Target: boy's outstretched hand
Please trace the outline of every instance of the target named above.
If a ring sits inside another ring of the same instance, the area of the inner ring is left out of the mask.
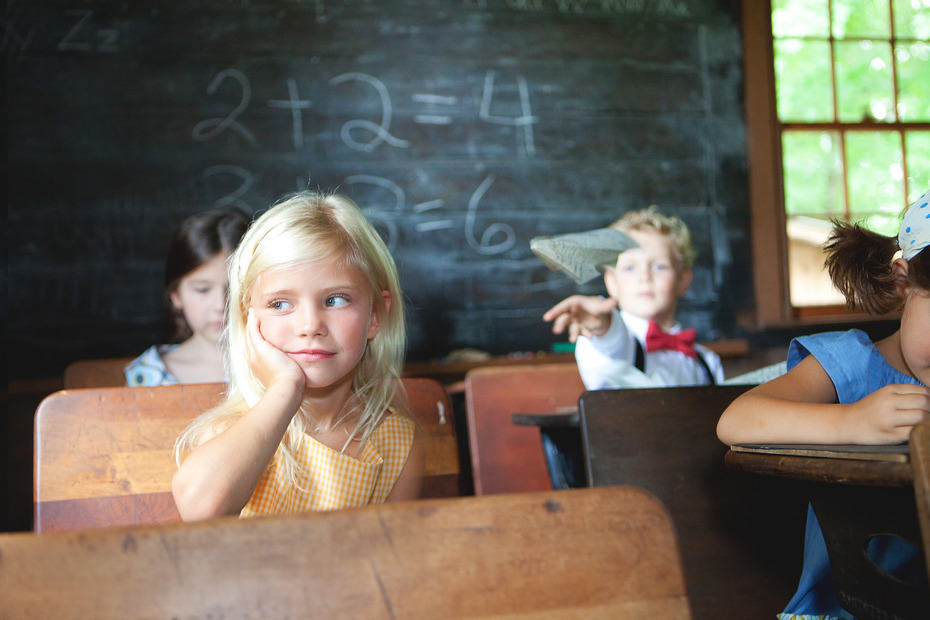
[[[610,326],[611,312],[617,305],[617,299],[592,296],[573,295],[561,301],[543,315],[543,321],[553,321],[553,333],[560,334],[567,330],[570,342],[575,343],[579,335],[589,338],[604,335]]]

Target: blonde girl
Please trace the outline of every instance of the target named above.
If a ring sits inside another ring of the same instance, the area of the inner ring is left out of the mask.
[[[787,374],[752,389],[734,401],[721,416],[717,429],[718,437],[728,445],[744,443],[887,444],[906,442],[913,426],[930,417],[930,267],[930,195],[925,194],[906,210],[897,239],[873,233],[855,225],[837,223],[828,244],[826,264],[835,285],[852,305],[876,314],[901,309],[900,327],[894,334],[875,343],[861,330],[820,334],[796,339],[790,344]],[[813,511],[809,507],[803,567],[799,589],[782,615],[782,619],[802,617],[852,618],[837,602],[823,536]],[[891,574],[919,567],[916,549],[902,541],[894,541],[875,558]]]
[[[341,508],[418,497],[424,462],[424,447],[406,405],[399,378],[405,346],[405,327],[397,269],[386,246],[355,203],[346,197],[305,192],[280,202],[255,221],[230,259],[226,341],[230,385],[224,403],[196,419],[178,438],[175,451],[179,466],[171,487],[182,518],[188,520],[235,514],[245,516]]]

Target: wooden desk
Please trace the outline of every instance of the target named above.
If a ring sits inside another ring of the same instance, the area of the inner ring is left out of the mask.
[[[916,511],[912,468],[905,448],[900,452],[902,459],[876,460],[874,452],[855,458],[816,457],[728,450],[724,461],[731,468],[750,473],[796,480],[806,492],[821,527],[829,556],[838,602],[846,609],[861,619],[899,617],[925,620],[930,617],[930,580],[927,576],[921,533]],[[911,580],[896,579],[889,576],[868,558],[869,541],[887,536],[901,538],[913,545],[920,554],[918,576]]]
[[[806,481],[871,486],[913,488],[913,469],[906,455],[906,449],[892,454],[899,454],[904,458],[887,460],[873,457],[857,459],[829,458],[799,455],[728,450],[725,456],[725,464],[731,468],[751,473],[776,476]]]
[[[580,415],[577,409],[570,411],[547,413],[515,413],[511,416],[513,424],[520,426],[547,427],[558,428],[580,428]]]
[[[354,509],[250,519],[223,518],[198,522],[43,534],[0,534],[0,616],[13,618],[261,618],[538,618],[655,618],[684,620],[690,617],[672,524],[662,504],[640,489],[617,487],[391,503]]]
[[[751,386],[743,385],[588,391],[579,399],[588,481],[594,487],[629,484],[651,491],[669,510],[678,536],[688,594],[694,618],[712,620],[722,615],[735,618],[772,618],[784,608],[796,590],[802,558],[803,538],[807,501],[801,489],[785,480],[745,475],[724,466],[725,446],[716,438],[716,423],[726,406]]]

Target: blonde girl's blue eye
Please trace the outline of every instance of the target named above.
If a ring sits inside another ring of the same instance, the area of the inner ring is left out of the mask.
[[[334,295],[326,298],[326,307],[340,307],[344,306],[348,304],[348,300],[346,297],[339,295]]]
[[[283,311],[291,309],[292,305],[288,302],[284,300],[275,300],[268,304],[270,309],[277,311]]]

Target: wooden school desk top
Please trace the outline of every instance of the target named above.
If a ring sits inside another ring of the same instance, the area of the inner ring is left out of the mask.
[[[907,443],[890,446],[775,445],[732,446],[725,456],[726,465],[740,471],[808,481],[874,486],[909,487],[913,485],[913,471],[909,460]]]
[[[222,518],[198,522],[43,534],[0,534],[0,598],[9,617],[94,618],[229,618],[233,617],[314,618],[656,618],[684,620],[690,616],[672,522],[660,502],[638,488],[614,487],[403,502],[334,511],[249,519]]]
[[[819,523],[829,555],[837,597],[841,606],[858,618],[889,617],[922,619],[930,616],[930,593],[927,575],[889,575],[884,570],[877,570],[869,555],[873,539],[893,538],[907,542],[915,548],[921,565],[925,564],[928,545],[921,534],[915,505],[914,474],[909,444],[874,446],[839,445],[774,445],[732,446],[724,460],[731,469],[764,476],[785,478],[804,489]]]

